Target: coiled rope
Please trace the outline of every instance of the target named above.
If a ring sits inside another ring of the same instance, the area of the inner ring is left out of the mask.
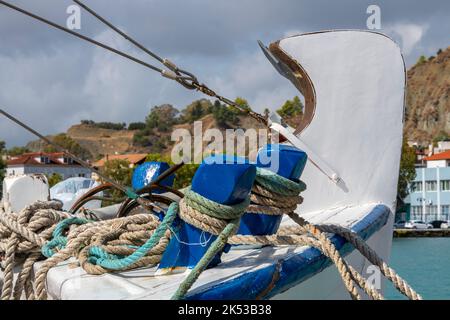
[[[142,214],[102,221],[91,221],[83,218],[73,217],[61,212],[61,204],[57,202],[37,202],[21,211],[17,216],[0,210],[0,254],[4,254],[3,263],[5,267],[2,294],[2,299],[20,299],[24,290],[26,299],[46,299],[46,281],[48,271],[59,263],[73,257],[77,258],[82,268],[89,274],[100,274],[117,270],[125,270],[158,264],[169,241],[170,235],[168,227],[172,222],[177,213],[177,204],[173,203],[169,208],[164,220],[160,223],[157,217],[151,214]],[[23,253],[27,255],[15,285],[13,287],[13,268],[15,264],[14,255]],[[32,265],[44,256],[48,257],[40,267],[36,274],[34,283],[31,283]],[[14,287],[14,296],[10,295]]]
[[[190,189],[186,190],[184,198],[177,204],[171,203],[162,223],[153,214],[142,214],[102,221],[94,221],[81,217],[74,217],[60,211],[62,205],[58,202],[38,202],[24,209],[17,215],[0,210],[0,253],[5,270],[1,299],[20,299],[23,292],[26,299],[43,299],[47,298],[46,283],[48,271],[59,263],[73,257],[77,258],[81,267],[88,273],[95,274],[152,266],[159,263],[170,238],[170,226],[177,215],[186,222],[202,230],[217,236],[202,258],[180,285],[172,299],[182,299],[217,253],[221,252],[226,244],[307,245],[318,249],[335,264],[351,297],[356,300],[361,298],[357,288],[361,288],[373,299],[383,299],[382,295],[374,288],[352,267],[346,263],[325,232],[335,233],[345,238],[372,263],[380,268],[382,274],[392,281],[397,289],[411,299],[422,299],[419,295],[382,260],[357,234],[343,227],[332,225],[311,225],[293,211],[303,201],[299,193],[307,187],[301,182],[294,182],[264,169],[258,169],[256,181],[250,197],[241,203],[230,206],[220,204],[205,198]],[[235,235],[241,217],[244,212],[248,212],[281,215],[286,213],[299,225],[282,227],[275,235],[261,236],[251,236]],[[17,281],[13,286],[13,271],[16,255],[24,259]],[[37,271],[34,284],[31,277],[33,264],[44,256],[47,258]]]
[[[240,219],[250,202],[249,198],[240,203],[233,205],[225,205],[209,200],[188,188],[185,193],[185,197],[180,202],[180,211],[179,216],[186,222],[202,230],[217,236],[204,255],[180,285],[171,299],[175,300],[182,299],[198,278],[217,254],[222,251],[228,240],[238,230]]]
[[[354,232],[346,228],[335,225],[312,225],[293,211],[303,200],[299,193],[307,188],[301,180],[297,183],[285,178],[265,169],[258,168],[256,180],[252,190],[251,197],[252,203],[247,211],[253,213],[279,215],[286,214],[299,225],[280,228],[276,235],[262,236],[253,236],[235,235],[229,239],[229,243],[234,244],[292,245],[307,245],[318,249],[335,264],[347,290],[353,299],[362,299],[356,287],[361,288],[370,298],[378,300],[384,299],[382,295],[372,286],[352,267],[342,258],[326,233],[327,232],[333,233],[343,237],[349,242],[369,261],[378,267],[383,275],[392,282],[399,291],[410,299],[419,300],[423,298],[418,294],[391,268]]]
[[[53,201],[51,202],[37,202],[27,207],[18,214],[14,214],[0,208],[0,254],[2,257],[2,267],[4,267],[1,300],[20,299],[23,290],[27,299],[33,299],[34,295],[31,283],[31,275],[33,264],[41,257],[40,248],[51,238],[53,230],[55,229],[58,222],[68,217],[68,215],[60,211],[62,207],[60,202]],[[13,286],[14,276],[13,269],[18,259],[22,262],[22,268],[16,281],[15,286]]]

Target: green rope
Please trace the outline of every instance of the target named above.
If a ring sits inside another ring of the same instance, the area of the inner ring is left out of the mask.
[[[225,245],[227,244],[228,238],[236,232],[239,226],[240,218],[232,220],[223,230],[210,246],[207,251],[204,255],[199,261],[189,274],[187,278],[180,284],[176,292],[171,298],[173,300],[179,300],[183,299],[188,291],[192,286],[201,274],[206,268],[218,252],[222,251]]]
[[[227,206],[216,203],[201,196],[189,189],[185,194],[187,204],[193,207],[203,213],[222,219],[232,219],[222,231],[208,249],[204,255],[192,270],[186,279],[180,285],[171,299],[176,300],[183,299],[194,283],[216,255],[218,253],[223,250],[224,246],[227,244],[228,238],[236,232],[239,226],[241,216],[249,204],[248,199],[235,206]],[[306,189],[306,185],[302,181],[296,182],[292,181],[266,169],[261,168],[257,168],[256,182],[265,188],[277,194],[293,196],[298,194]]]
[[[213,242],[206,252],[191,271],[188,276],[180,285],[171,299],[176,300],[183,299],[188,291],[217,254],[222,251],[227,242],[229,237],[237,231],[240,223],[240,218],[250,203],[250,198],[248,197],[243,201],[235,205],[226,205],[220,204],[208,199],[193,191],[189,188],[185,193],[185,198],[186,204],[196,209],[202,213],[211,216],[224,220],[231,220]]]
[[[125,269],[136,262],[143,257],[156,245],[157,245],[174,220],[178,213],[178,203],[173,202],[169,207],[166,215],[163,220],[152,235],[143,245],[139,247],[131,254],[125,257],[109,254],[101,248],[95,246],[91,248],[90,247],[88,261],[93,264],[99,265],[106,269],[115,270],[120,270]]]
[[[306,189],[306,185],[303,181],[295,182],[289,179],[283,177],[269,170],[262,168],[257,168],[256,182],[268,190],[281,195],[291,196],[295,196]]]
[[[139,196],[137,193],[135,193],[133,189],[129,187],[127,187],[125,193],[127,197],[134,200],[140,197]]]
[[[184,194],[186,196],[184,197],[187,205],[201,212],[201,213],[221,219],[226,220],[234,219],[238,217],[243,213],[248,206],[251,200],[248,198],[242,202],[234,205],[224,205],[213,201],[208,199],[193,191],[188,187]]]
[[[75,217],[65,219],[58,223],[54,230],[52,234],[52,239],[48,242],[42,247],[41,251],[44,256],[48,258],[55,254],[54,248],[60,250],[64,248],[67,244],[67,237],[63,235],[64,231],[68,229],[73,224],[81,225],[92,221],[86,219]]]

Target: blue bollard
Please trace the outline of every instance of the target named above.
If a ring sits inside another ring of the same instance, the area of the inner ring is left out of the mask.
[[[307,159],[306,153],[292,146],[276,144],[269,144],[259,150],[256,165],[260,168],[265,168],[293,181],[298,181],[304,169]],[[253,213],[245,213],[242,217],[237,234],[248,235],[268,235],[276,233],[281,222],[282,216]],[[274,159],[278,162],[278,166],[272,167],[271,163],[268,163],[267,159]]]
[[[196,172],[193,179],[191,189],[195,192],[212,201],[226,205],[232,205],[240,203],[247,198],[251,190],[256,174],[256,167],[243,158],[235,156],[214,155],[205,159]],[[192,269],[202,257],[217,237],[207,232],[190,225],[177,217],[172,226],[173,235],[164,253],[158,268],[157,274],[164,274],[172,272],[179,272],[183,271],[187,268]],[[219,252],[211,262],[208,267],[212,267],[220,263],[220,259],[221,253]],[[226,245],[223,251],[227,253],[231,246]]]
[[[134,169],[132,177],[132,187],[134,190],[138,190],[144,187],[153,181],[165,171],[171,167],[165,162],[156,162],[152,161],[150,162],[145,162]],[[160,184],[168,187],[172,187],[174,182],[175,175],[173,174],[163,180]],[[161,193],[165,191],[161,189],[156,189],[152,191],[155,193]]]
[[[138,190],[144,187],[149,184],[162,174],[165,171],[170,168],[169,164],[165,162],[156,162],[152,161],[150,162],[145,162],[134,169],[132,177],[132,187],[134,190]],[[174,182],[175,177],[174,173],[160,182],[160,185],[170,187],[172,187]],[[161,221],[163,220],[165,213],[155,209],[152,211],[158,216]],[[157,194],[165,192],[162,188],[158,188],[151,191],[154,193]]]

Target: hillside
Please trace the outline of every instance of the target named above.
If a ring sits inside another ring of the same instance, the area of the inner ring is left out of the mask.
[[[406,100],[406,112],[405,133],[409,140],[413,140],[425,145],[429,143],[443,131],[450,135],[450,47],[433,57],[420,61],[408,71],[408,84]]]
[[[93,155],[94,160],[106,154],[112,154],[117,153],[121,154],[128,153],[153,153],[170,154],[173,144],[170,142],[172,130],[181,129],[187,129],[193,135],[194,128],[192,123],[175,124],[171,130],[167,131],[154,130],[151,136],[147,138],[151,144],[157,142],[162,142],[162,149],[155,150],[152,146],[142,147],[133,144],[133,137],[137,130],[116,130],[100,128],[91,125],[83,124],[72,125],[67,131],[66,134]],[[232,125],[220,126],[214,118],[212,114],[208,114],[197,120],[202,122],[202,131],[213,128],[218,128],[225,137],[225,129],[248,128],[264,128],[261,124],[252,118],[243,116],[239,116],[239,125]],[[45,144],[39,140],[28,142],[26,148],[32,151],[41,151]],[[207,146],[208,142],[203,142],[203,146]],[[52,136],[47,137],[52,138]]]
[[[118,130],[103,128],[87,123],[75,125],[69,128],[66,134],[81,146],[92,154],[92,158],[96,159],[106,154],[123,153],[153,153],[170,154],[173,146],[171,139],[171,134],[174,129],[179,128],[187,129],[193,134],[193,121],[198,120],[203,121],[203,132],[210,128],[218,128],[223,134],[226,129],[246,128],[262,128],[261,124],[249,117],[238,115],[232,116],[222,105],[214,106],[209,100],[201,99],[192,103],[180,112],[168,104],[154,107],[147,118],[147,128],[143,130]],[[450,47],[439,51],[436,57],[422,58],[407,72],[406,110],[404,132],[409,141],[414,141],[425,146],[432,142],[437,136],[450,135]],[[300,117],[298,111],[303,108],[297,97],[291,101],[287,100],[279,111],[287,119],[293,121]],[[38,141],[32,141],[25,146],[32,151],[42,150],[43,144]],[[246,104],[245,99],[240,102]]]
[[[134,130],[119,130],[105,129],[83,124],[72,125],[68,130],[66,134],[80,145],[91,153],[94,159],[106,154],[113,154],[116,152],[120,153],[137,152],[143,151],[141,148],[133,147],[132,145]],[[39,140],[29,142],[26,146],[26,148],[32,151],[40,151],[45,144]],[[52,135],[47,137],[52,138]]]

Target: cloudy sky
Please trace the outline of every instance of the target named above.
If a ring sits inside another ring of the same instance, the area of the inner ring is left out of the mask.
[[[405,0],[368,1],[364,0],[226,0],[85,0],[84,2],[155,52],[176,62],[179,66],[196,74],[198,78],[220,93],[233,99],[237,96],[245,97],[257,111],[267,107],[274,109],[298,93],[291,84],[277,74],[258,48],[256,40],[260,39],[266,44],[291,34],[329,29],[366,29],[367,8],[371,3],[381,7],[381,31],[395,39],[402,48],[408,68],[414,64],[420,55],[433,56],[439,48],[447,48],[450,44],[450,0],[413,1]],[[142,121],[154,105],[169,103],[180,109],[193,100],[203,97],[200,93],[189,91],[178,85],[139,65],[77,39],[0,5],[0,106],[45,134],[52,134],[64,131],[71,125],[83,119],[124,122]],[[80,32],[151,63],[152,59],[141,52],[82,10]],[[73,3],[67,0],[8,0],[12,3],[63,25],[68,18],[67,7]],[[5,140],[8,147],[24,144],[35,137],[0,117],[0,140]]]

